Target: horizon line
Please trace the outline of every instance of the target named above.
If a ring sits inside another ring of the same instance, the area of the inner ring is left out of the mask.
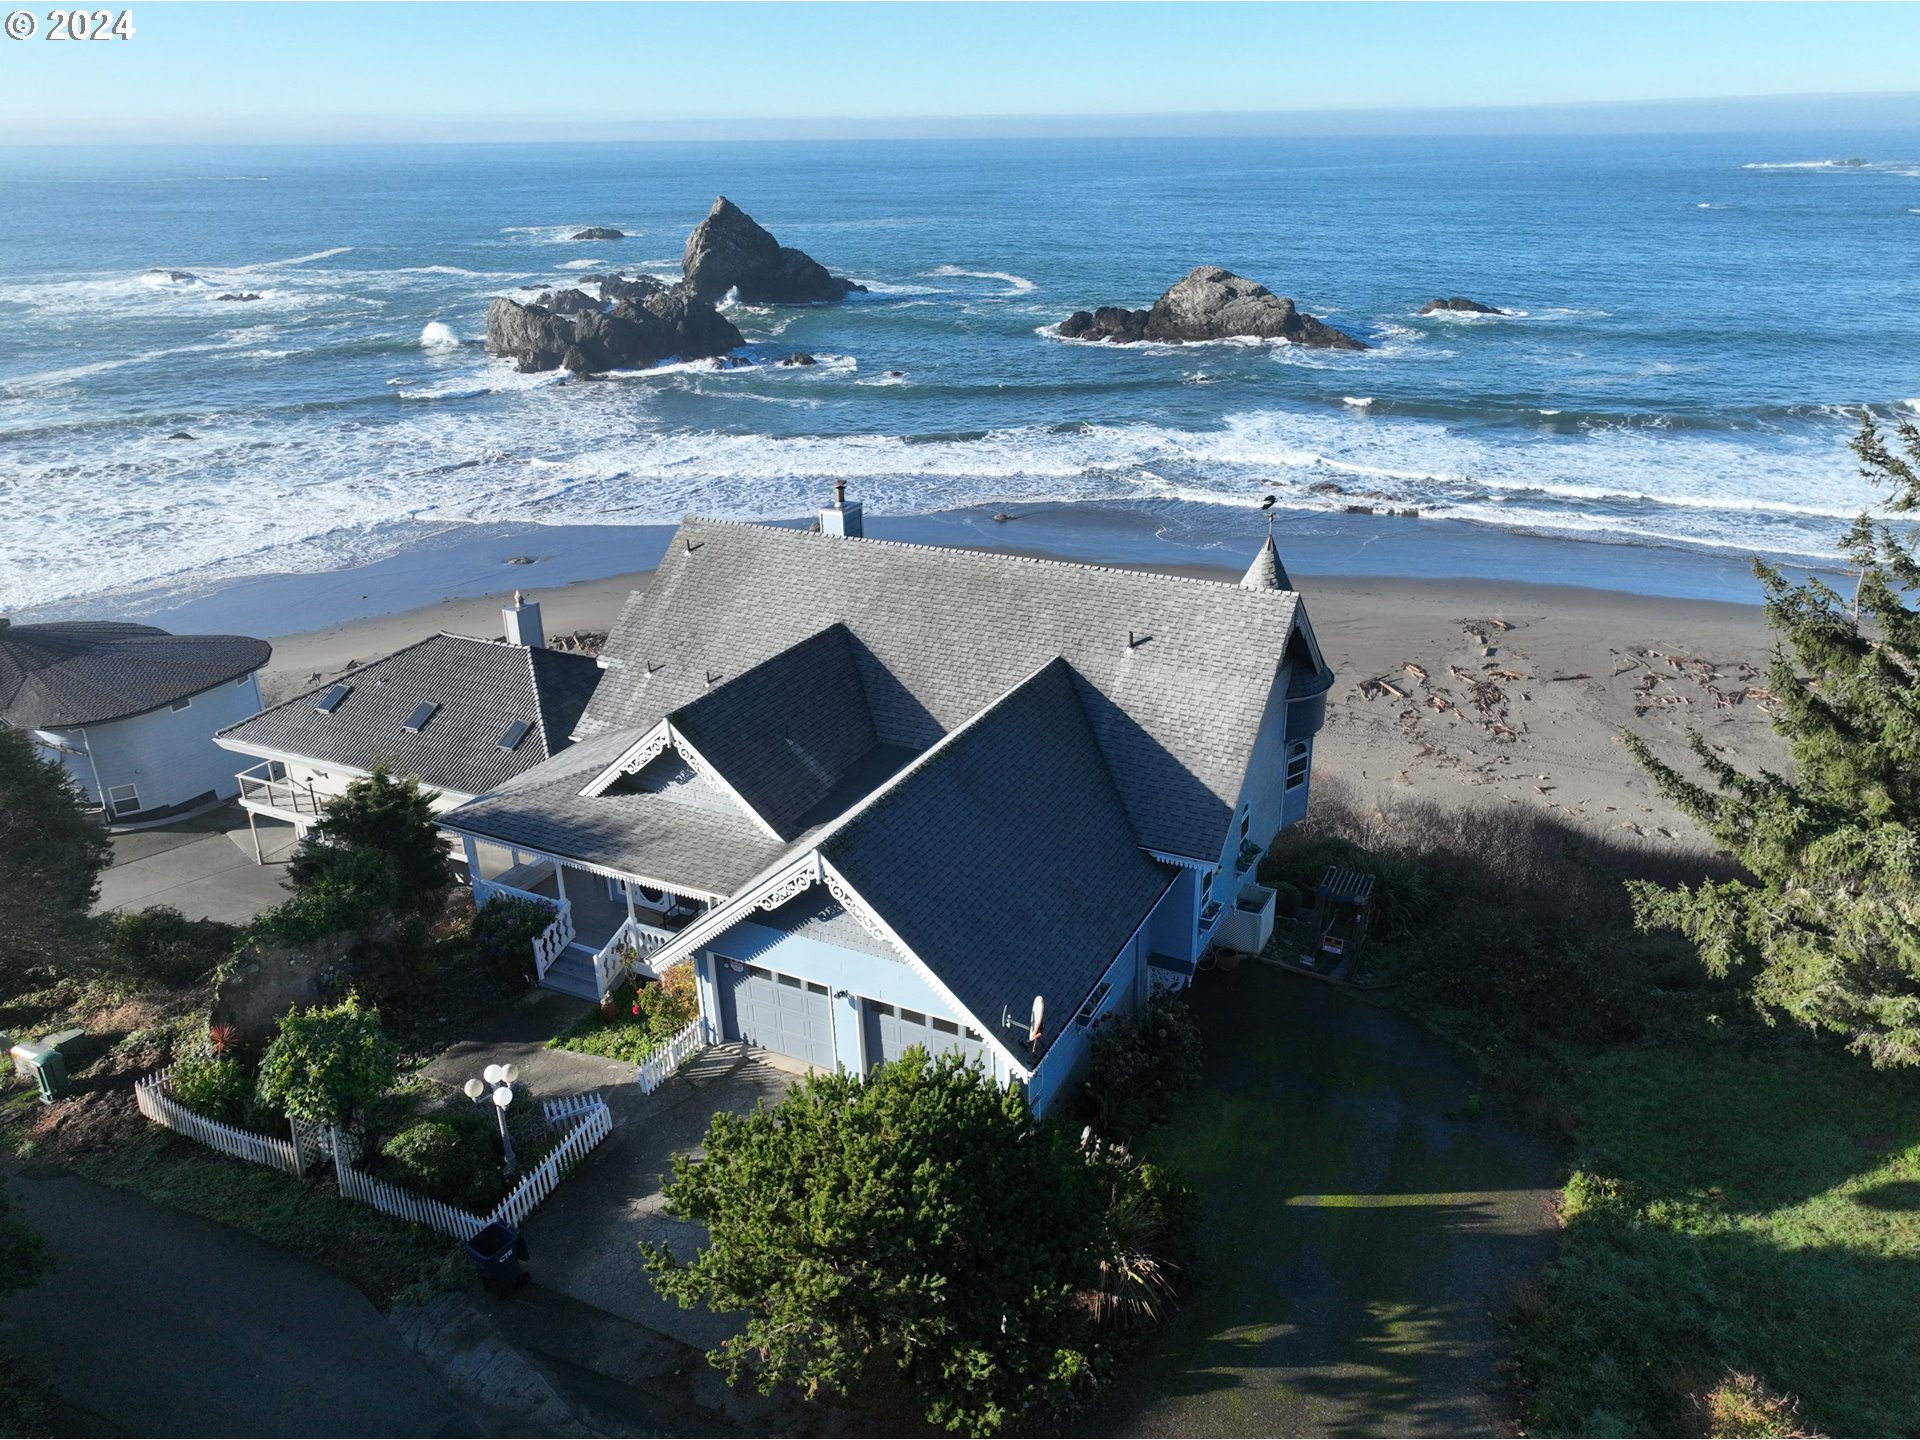
[[[1602,134],[1611,133],[1725,133],[1758,130],[1920,129],[1920,89],[1903,91],[1803,92],[1633,100],[1578,100],[1500,105],[1357,106],[1340,108],[1178,111],[976,113],[972,114],[585,118],[447,114],[435,116],[375,115],[337,116],[310,126],[293,117],[255,116],[175,119],[172,135],[154,118],[105,117],[37,121],[38,136],[0,142],[0,149],[249,145],[588,144],[761,141],[1115,138],[1243,138],[1301,136]],[[1537,131],[1515,128],[1530,122],[1545,126]],[[229,130],[259,138],[230,139]],[[1845,114],[1858,106],[1875,114]]]

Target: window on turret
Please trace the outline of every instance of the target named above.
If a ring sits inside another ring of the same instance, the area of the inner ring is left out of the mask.
[[[1307,784],[1310,765],[1310,742],[1299,740],[1290,743],[1287,748],[1285,782],[1285,790],[1292,791]]]

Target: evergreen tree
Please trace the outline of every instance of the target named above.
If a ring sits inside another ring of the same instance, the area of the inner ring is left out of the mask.
[[[1654,758],[1643,740],[1629,733],[1625,742],[1664,793],[1746,866],[1752,878],[1668,889],[1641,882],[1632,887],[1640,925],[1676,929],[1695,941],[1713,974],[1751,965],[1760,1008],[1843,1034],[1878,1065],[1920,1064],[1920,639],[1920,614],[1906,599],[1920,584],[1920,554],[1913,531],[1862,515],[1843,539],[1857,584],[1851,598],[1815,578],[1791,585],[1777,568],[1755,561],[1776,643],[1768,685],[1778,705],[1773,724],[1792,747],[1794,775],[1742,773],[1717,756],[1697,732],[1689,737],[1707,785]],[[1888,513],[1899,517],[1920,509],[1920,429],[1902,420],[1892,446],[1868,414],[1852,444],[1866,480],[1888,492]]]
[[[351,783],[342,795],[333,800],[289,864],[289,879],[296,888],[307,888],[334,874],[356,852],[373,852],[388,865],[402,905],[418,912],[431,909],[453,879],[448,852],[440,835],[429,798],[413,777],[398,781],[381,765],[368,777]]]
[[[26,732],[0,726],[0,985],[13,988],[26,970],[49,964],[84,943],[90,909],[98,894],[99,878],[111,855],[104,825],[84,808],[84,800],[61,765],[40,755]]]

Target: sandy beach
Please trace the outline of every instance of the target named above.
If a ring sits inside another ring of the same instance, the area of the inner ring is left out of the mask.
[[[1786,753],[1769,728],[1761,672],[1772,644],[1759,606],[1510,582],[1298,575],[1296,579],[1324,653],[1340,676],[1317,752],[1317,772],[1363,794],[1537,806],[1596,832],[1634,834],[1656,845],[1697,845],[1692,826],[1654,792],[1619,740],[1623,727],[1647,734],[1661,753],[1680,754],[1692,725],[1738,766],[1783,765]],[[510,589],[278,638],[264,688],[270,703],[441,630],[497,639]],[[604,634],[628,593],[647,584],[651,572],[641,571],[536,592],[549,638]],[[1184,565],[1164,567],[1228,582],[1238,575],[1223,568]]]

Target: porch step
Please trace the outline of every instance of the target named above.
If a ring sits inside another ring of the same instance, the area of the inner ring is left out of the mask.
[[[576,947],[570,947],[551,964],[540,981],[541,987],[596,1002],[601,999],[591,956]]]

